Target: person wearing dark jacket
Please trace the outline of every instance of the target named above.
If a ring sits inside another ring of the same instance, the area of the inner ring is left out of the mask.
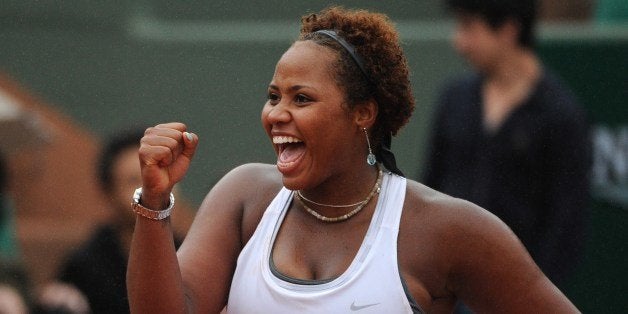
[[[591,161],[591,148],[586,114],[568,87],[540,61],[534,50],[534,25],[536,6],[533,0],[479,1],[449,0],[446,5],[456,15],[456,28],[453,43],[456,49],[469,63],[475,71],[446,85],[438,100],[423,176],[423,183],[446,194],[471,201],[492,212],[506,223],[521,240],[543,272],[557,285],[563,284],[581,258],[585,234],[586,210],[589,198],[589,173]]]

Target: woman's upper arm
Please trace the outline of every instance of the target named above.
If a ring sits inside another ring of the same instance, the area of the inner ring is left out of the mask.
[[[261,204],[251,204],[251,193],[256,193],[264,182],[252,182],[258,178],[263,178],[259,171],[269,171],[261,165],[244,165],[233,170],[222,178],[212,189],[205,198],[200,207],[188,234],[177,253],[182,277],[188,302],[193,312],[205,313],[218,312],[226,305],[231,281],[236,264],[237,258],[243,246],[242,231],[242,224],[244,212],[254,210]]]
[[[534,312],[541,313],[574,313],[578,311],[575,307],[538,268],[520,241],[508,227],[499,219],[486,211],[473,205],[468,205],[471,210],[467,211],[468,217],[460,217],[454,225],[461,239],[458,243],[453,257],[451,282],[450,286],[454,293],[468,306],[476,312],[487,313],[505,312],[512,313]]]

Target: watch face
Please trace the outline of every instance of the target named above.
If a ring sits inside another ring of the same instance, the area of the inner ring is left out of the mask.
[[[134,193],[132,198],[134,203],[139,203],[140,198],[141,196],[142,190],[141,186],[140,188],[137,188]]]

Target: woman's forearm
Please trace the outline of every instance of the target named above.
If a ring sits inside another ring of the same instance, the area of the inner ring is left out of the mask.
[[[173,233],[169,218],[162,220],[152,220],[138,215],[131,245],[127,275],[127,288],[131,313],[184,313],[188,312],[182,279],[177,259],[173,238]]]

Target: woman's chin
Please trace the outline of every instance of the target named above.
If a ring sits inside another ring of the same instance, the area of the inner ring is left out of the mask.
[[[282,163],[277,162],[277,168],[282,175],[282,181],[285,188],[292,190],[297,190],[302,188],[303,184],[304,176],[303,178],[304,172],[299,170],[298,164],[294,163],[288,163],[290,164]]]

